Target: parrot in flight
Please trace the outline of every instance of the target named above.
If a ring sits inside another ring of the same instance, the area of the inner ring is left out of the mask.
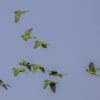
[[[0,87],[2,87],[6,90],[8,90],[8,87],[12,87],[9,85],[4,83],[4,81],[0,80]]]
[[[22,15],[28,12],[29,12],[31,11],[19,10],[21,9],[17,10],[14,12],[15,16],[15,23],[17,23],[20,19]]]
[[[44,69],[43,65],[39,64],[32,64],[32,65],[31,69],[33,73],[35,73],[39,70],[41,70],[44,74],[45,72],[45,67]]]
[[[24,69],[26,68],[20,67],[15,67],[14,66],[13,71],[14,76],[18,76],[19,74],[19,73],[27,71]]]
[[[29,29],[25,31],[25,33],[21,36],[24,41],[27,41],[32,38],[38,38],[34,36],[32,36],[32,30],[34,29],[30,28]]]
[[[27,67],[28,70],[34,73],[38,71],[39,70],[41,70],[44,74],[45,72],[45,67],[44,69],[43,65],[37,64],[32,64],[29,62],[24,60],[19,63],[19,64],[23,66]]]
[[[25,60],[22,61],[18,64],[26,67],[27,67],[28,70],[31,71],[31,66],[33,65],[29,64],[31,63]]]
[[[49,86],[51,88],[52,92],[56,93],[56,84],[59,83],[51,80],[45,80],[44,83],[44,89],[45,89]]]
[[[47,42],[39,40],[36,40],[35,43],[34,48],[37,48],[41,46],[41,47],[46,48],[47,48],[48,44]]]
[[[96,72],[99,71],[100,71],[100,68],[95,68],[95,65],[92,61],[88,66],[88,68],[86,68],[86,71],[91,74],[93,75],[97,75]]]
[[[54,76],[58,76],[62,78],[63,76],[63,74],[56,71],[48,71],[48,74]]]

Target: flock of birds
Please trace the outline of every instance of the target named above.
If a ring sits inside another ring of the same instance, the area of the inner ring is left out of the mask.
[[[25,72],[27,70],[33,73],[38,73],[36,72],[41,71],[42,73],[46,73],[47,71],[48,75],[59,77],[61,77],[62,78],[64,74],[53,70],[47,70],[46,72],[46,69],[43,65],[39,64],[32,64],[29,62],[24,60],[20,62],[19,61],[19,65],[21,65],[21,67],[17,67],[13,68],[14,77],[15,76],[17,76],[21,73]],[[44,89],[46,89],[49,85],[51,89],[55,94],[56,90],[56,85],[58,82],[51,80],[45,80],[44,83]]]
[[[19,63],[20,66],[19,67],[15,67],[13,68],[13,72],[14,76],[17,76],[21,73],[26,72],[26,70],[28,70],[33,73],[35,73],[39,71],[44,72],[42,73],[46,73],[47,71],[48,75],[58,77],[63,78],[64,74],[59,72],[55,70],[48,70],[46,71],[45,67],[43,65],[39,64],[33,64],[28,61],[24,60],[23,60],[20,62]],[[29,41],[27,40],[34,38],[32,39],[36,39],[34,43],[34,48],[42,47],[43,48],[48,48],[48,45],[50,45],[46,42],[42,40],[38,40],[38,37],[32,35],[32,28],[29,29],[24,32],[24,34],[20,37],[25,41]],[[44,80],[44,89],[48,88],[46,87],[51,87],[49,88],[53,91],[52,92],[56,93],[56,84],[57,84],[59,83],[53,80],[47,79],[48,80]],[[87,68],[86,67],[86,72],[87,72],[92,75],[98,76],[97,73],[97,71],[100,71],[100,68],[96,68],[93,62],[90,62]],[[29,12],[31,11],[17,10],[14,12],[15,16],[15,23],[16,23],[20,20],[21,16],[28,12]],[[8,84],[7,84],[2,80],[0,80],[0,87],[2,87],[6,89],[7,91],[8,87],[12,87]]]

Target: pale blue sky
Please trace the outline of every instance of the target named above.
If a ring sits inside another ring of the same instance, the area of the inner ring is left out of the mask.
[[[0,0],[0,14],[1,12],[0,21],[0,34],[1,32],[0,41],[0,60],[1,58],[0,67],[0,78],[9,83],[12,87],[7,91],[0,89],[0,100],[62,100],[100,100],[100,78],[96,77],[92,77],[92,76],[85,72],[85,69],[90,62],[93,61],[97,67],[100,67],[100,0],[28,0],[24,1],[20,0]],[[18,65],[18,62],[23,59],[31,61],[33,63],[38,63],[43,64],[49,69],[59,69],[57,70],[63,72],[66,74],[63,79],[55,79],[59,81],[59,83],[57,86],[57,93],[55,94],[51,92],[49,88],[47,90],[43,90],[43,81],[46,79],[52,78],[47,75],[40,73],[33,75],[27,72],[22,74],[15,78],[12,73],[12,68]],[[50,44],[48,49],[39,48],[35,50],[33,48],[33,41],[29,40],[28,42],[24,42],[20,37],[24,31],[32,27],[34,28],[33,33],[35,35],[46,41]],[[32,11],[22,17],[18,24],[14,24],[14,14],[13,12],[17,9],[23,9]]]

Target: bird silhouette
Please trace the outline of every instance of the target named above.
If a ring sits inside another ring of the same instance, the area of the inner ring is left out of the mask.
[[[32,38],[36,38],[38,37],[32,36],[32,31],[33,29],[31,27],[30,29],[26,30],[24,34],[21,36],[24,41],[27,41]]]
[[[26,68],[20,67],[15,67],[14,66],[13,71],[14,76],[18,76],[19,74],[19,73],[27,71],[24,69]]]
[[[26,61],[27,60],[23,60],[19,62],[19,65],[21,65],[25,67],[30,71],[31,71],[32,64],[31,66],[30,62]]]
[[[62,78],[63,76],[63,74],[56,71],[48,71],[48,74],[54,76],[58,76]]]
[[[52,92],[56,93],[56,84],[59,83],[52,80],[45,80],[44,83],[44,89],[45,89],[49,86],[51,88]]]
[[[27,11],[19,9],[14,12],[15,16],[15,23],[17,23],[20,19],[20,17],[24,14],[28,12],[29,12],[31,11]]]
[[[44,41],[38,40],[36,40],[35,43],[34,48],[37,48],[41,46],[41,47],[46,48],[48,47],[48,43]]]
[[[100,68],[96,68],[94,63],[92,62],[90,63],[89,64],[87,69],[86,67],[86,71],[91,74],[93,75],[97,75],[96,72],[100,71]]]
[[[1,80],[0,81],[0,87],[2,87],[6,90],[8,90],[8,87],[12,87],[11,86],[3,82],[5,81]]]
[[[35,73],[39,70],[40,70],[44,73],[45,73],[45,69],[43,65],[39,64],[32,64],[32,68],[31,66],[32,69],[31,69],[33,73]]]

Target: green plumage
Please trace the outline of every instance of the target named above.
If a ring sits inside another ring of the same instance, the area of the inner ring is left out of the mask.
[[[21,9],[17,10],[14,12],[15,16],[15,23],[17,23],[20,19],[22,15],[30,11],[19,10]]]
[[[19,64],[25,67],[27,67],[27,68],[30,72],[31,70],[32,65],[30,64],[31,63],[25,60],[24,60],[19,63]]]
[[[47,42],[39,40],[36,40],[34,46],[34,48],[37,48],[41,46],[41,47],[46,48],[47,48],[48,44]]]
[[[26,66],[27,66],[27,65],[29,62],[25,60],[23,60],[19,62],[19,65]]]
[[[44,74],[45,72],[45,67],[44,69],[43,65],[39,64],[32,64],[32,72],[35,73],[39,70],[41,70]]]
[[[29,62],[24,60],[19,63],[19,64],[23,66],[27,67],[28,70],[34,72],[32,73],[36,73],[39,69],[40,70],[44,73],[45,73],[45,69],[43,65],[39,64],[32,64]]]
[[[21,36],[24,41],[27,41],[32,38],[36,38],[38,37],[32,36],[32,31],[33,29],[31,27],[30,29],[26,30],[24,34]]]
[[[58,76],[62,78],[63,76],[63,74],[56,71],[48,71],[48,74],[54,76]]]
[[[96,72],[99,71],[100,71],[100,68],[95,68],[95,65],[92,61],[88,66],[88,68],[86,68],[86,71],[91,74],[94,75],[96,75]]]
[[[18,76],[19,74],[19,73],[27,71],[24,69],[26,68],[20,67],[15,67],[14,69],[13,67],[13,72],[14,76]]]
[[[52,92],[54,92],[55,94],[56,90],[56,86],[57,82],[50,80],[45,80],[44,83],[44,89],[45,89],[49,86],[51,88]]]

